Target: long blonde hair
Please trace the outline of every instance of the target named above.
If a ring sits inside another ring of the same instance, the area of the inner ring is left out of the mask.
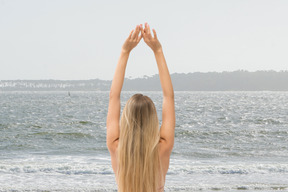
[[[160,139],[159,130],[159,124],[156,109],[152,100],[148,97],[141,94],[134,94],[127,102],[123,110],[120,122],[120,132],[117,156],[118,156],[117,176],[118,190],[120,192],[156,192],[160,186],[162,182],[161,164],[159,159],[158,144]]]

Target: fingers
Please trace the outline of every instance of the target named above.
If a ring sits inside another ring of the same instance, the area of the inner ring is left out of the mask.
[[[142,36],[144,33],[144,29],[141,23],[140,28]]]
[[[147,34],[147,26],[146,28],[147,24],[146,22],[144,25],[144,33]]]
[[[145,22],[145,33],[146,31],[147,35],[150,35],[151,34],[150,27],[147,22],[146,24]]]
[[[152,29],[154,36],[155,39],[157,39],[157,35],[155,29]]]
[[[149,23],[145,23],[145,30],[144,30],[146,38],[150,38],[148,39],[152,38],[149,25],[147,24]]]
[[[130,33],[128,38],[132,38],[132,35],[134,31],[133,29]]]
[[[150,35],[151,34],[150,29],[150,27],[146,21],[145,26],[145,30],[144,30],[147,35]]]
[[[139,34],[140,30],[140,26],[138,24],[135,29],[135,31],[132,36],[131,39],[138,39]]]
[[[149,24],[147,22],[148,32],[147,31],[148,35],[151,35],[151,32]]]
[[[154,37],[152,37],[152,36],[149,24],[146,22],[143,28],[142,24],[136,26],[135,29],[130,32],[129,38],[133,40],[135,40],[139,43],[142,38],[142,37],[147,40],[152,40],[153,38],[157,39],[157,35],[155,29],[152,30],[153,32]],[[140,35],[138,34],[141,33]]]
[[[142,24],[140,24],[139,29],[141,33],[140,36],[138,36],[137,42],[140,42],[141,38],[142,40],[143,35],[142,30],[143,32]]]

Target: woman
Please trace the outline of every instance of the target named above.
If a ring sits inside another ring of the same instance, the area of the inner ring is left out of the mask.
[[[122,47],[121,53],[112,83],[109,98],[109,104],[107,118],[107,144],[111,157],[112,168],[115,174],[119,192],[149,192],[164,191],[165,177],[169,167],[169,161],[174,142],[175,119],[174,98],[174,92],[169,72],[166,63],[161,45],[153,28],[153,38],[149,26],[146,22],[144,29],[141,25],[137,25],[134,31],[133,29]],[[145,42],[152,50],[155,56],[159,72],[160,80],[163,93],[162,118],[162,124],[159,131],[158,118],[154,104],[150,98],[141,94],[133,95],[127,102],[124,108],[120,120],[120,95],[125,75],[125,71],[129,55],[132,49],[134,49],[143,37]]]

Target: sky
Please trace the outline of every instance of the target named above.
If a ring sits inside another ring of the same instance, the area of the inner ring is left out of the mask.
[[[75,80],[97,79],[112,80],[120,53],[122,45],[132,29],[138,24],[148,22],[151,27],[155,29],[162,46],[170,73],[216,72],[242,70],[254,71],[261,70],[288,70],[288,0],[282,0],[153,0],[138,1],[129,0],[24,0],[0,0],[0,80],[35,80],[42,79]],[[142,39],[137,47],[131,51],[126,71],[126,78],[134,78],[153,75],[158,73],[157,67],[153,53]]]

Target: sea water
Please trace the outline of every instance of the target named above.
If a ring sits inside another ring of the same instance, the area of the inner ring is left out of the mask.
[[[176,127],[175,132],[175,143],[170,162],[170,167],[166,178],[165,191],[261,191],[288,190],[288,92],[175,92]],[[111,167],[109,153],[106,146],[106,120],[109,92],[46,92],[0,92],[0,191],[117,191],[117,187],[114,174]],[[151,97],[156,106],[160,123],[161,121],[162,92],[145,92],[144,94]],[[128,99],[135,92],[123,92],[121,98],[122,108]]]

